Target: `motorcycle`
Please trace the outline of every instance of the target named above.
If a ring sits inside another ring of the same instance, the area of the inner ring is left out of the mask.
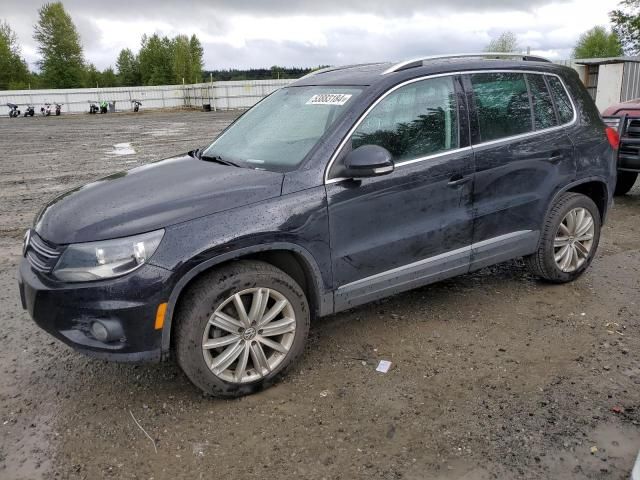
[[[89,112],[91,114],[95,114],[99,112],[99,108],[96,102],[90,101],[90,105]]]
[[[108,102],[106,101],[104,101],[100,103],[100,113],[102,114],[106,114],[108,111]]]
[[[24,117],[30,116],[33,117],[35,113],[34,107],[32,106],[26,106],[24,113]]]
[[[61,108],[63,104],[59,104],[57,102],[55,105],[55,114],[56,116],[60,116],[61,114]]]
[[[46,102],[45,106],[41,107],[40,112],[42,116],[50,116],[51,114],[51,104],[47,103]]]
[[[137,100],[131,100],[131,101],[133,105],[133,110],[134,112],[138,112],[140,107],[141,104],[142,106],[142,102]]]
[[[17,118],[20,114],[20,110],[18,109],[18,105],[11,103],[7,103],[7,107],[9,107],[9,117],[12,118]]]

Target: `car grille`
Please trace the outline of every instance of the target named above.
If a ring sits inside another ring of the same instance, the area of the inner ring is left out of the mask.
[[[36,233],[32,231],[26,251],[26,256],[33,268],[38,271],[44,273],[50,273],[55,266],[63,250],[63,248],[46,241],[39,237]]]
[[[634,160],[638,158],[640,154],[640,119],[630,118],[632,119],[628,119],[627,124],[622,135],[619,150],[619,155],[621,159],[628,158]]]

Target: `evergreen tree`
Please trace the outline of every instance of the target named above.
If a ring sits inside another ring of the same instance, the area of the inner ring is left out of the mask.
[[[90,88],[102,87],[101,80],[101,74],[92,63],[87,65],[85,70],[84,75],[83,87]]]
[[[605,27],[597,26],[582,34],[574,48],[573,53],[573,58],[595,58],[616,57],[623,54],[623,50],[622,45],[618,36],[615,32],[608,32]]]
[[[44,4],[39,10],[39,19],[34,29],[34,38],[39,45],[38,50],[43,59],[39,63],[41,68],[43,81],[47,86],[57,88],[68,88],[79,87],[83,84],[84,72],[84,59],[79,35],[76,28],[61,2]]]
[[[115,73],[112,67],[110,66],[100,74],[101,83],[100,84],[101,87],[114,87],[119,86],[118,78]]]
[[[138,86],[142,84],[140,73],[140,67],[138,57],[129,49],[123,49],[120,53],[116,62],[116,67],[118,71],[118,80],[120,85],[125,86]]]
[[[0,90],[27,88],[29,81],[29,73],[27,65],[21,55],[20,47],[17,42],[17,37],[7,22],[0,22]]]

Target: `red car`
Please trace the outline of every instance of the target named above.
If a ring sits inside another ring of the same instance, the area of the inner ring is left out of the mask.
[[[617,182],[615,192],[616,195],[623,195],[629,192],[632,188],[640,172],[640,99],[636,99],[625,102],[612,105],[603,112],[603,119],[608,126],[615,128],[619,132],[620,138],[620,142],[618,151]]]

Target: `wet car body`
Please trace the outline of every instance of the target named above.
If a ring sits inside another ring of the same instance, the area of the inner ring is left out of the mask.
[[[314,316],[324,316],[412,288],[534,252],[537,246],[542,223],[551,203],[565,191],[583,192],[596,202],[604,220],[611,202],[615,170],[603,123],[574,71],[551,63],[507,60],[456,59],[434,61],[384,74],[391,64],[369,64],[330,70],[298,80],[287,88],[356,86],[362,89],[297,166],[289,171],[270,171],[208,162],[191,153],[164,160],[103,179],[58,197],[41,212],[25,244],[25,256],[20,266],[20,288],[23,305],[42,328],[86,354],[123,361],[160,360],[171,352],[173,313],[183,291],[203,272],[236,259],[260,259],[283,269],[303,287]],[[389,92],[414,81],[441,76],[453,79],[459,122],[459,147],[424,161],[397,163],[392,174],[367,178],[342,178],[339,163],[346,150],[345,139],[372,107]],[[569,93],[575,114],[571,121],[546,129],[487,143],[480,138],[469,75],[480,72],[507,72],[558,77]],[[135,271],[119,277],[82,283],[62,282],[51,275],[56,263],[46,264],[48,254],[56,260],[71,244],[112,239],[159,230],[165,231],[157,251]],[[121,336],[103,343],[92,336],[90,325],[97,320],[117,323]]]

